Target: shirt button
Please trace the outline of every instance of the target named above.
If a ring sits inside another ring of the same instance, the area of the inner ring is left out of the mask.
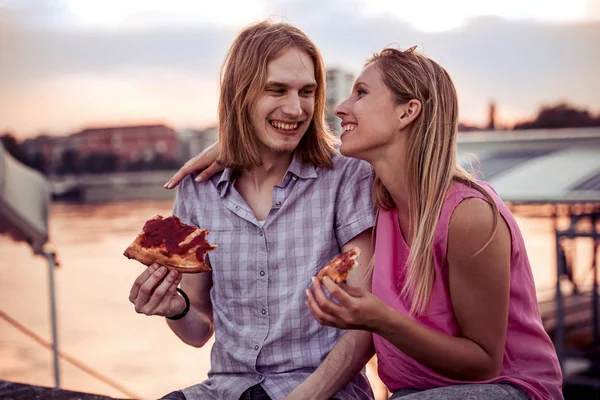
[[[263,236],[263,231],[261,230],[259,230],[259,236],[263,237],[261,236]]]
[[[266,314],[266,310],[264,309],[262,309],[261,312],[264,316]]]
[[[275,207],[280,207],[281,206],[281,202],[279,201],[277,201],[275,205],[277,206]]]
[[[259,348],[258,344],[257,346],[256,344],[254,347],[254,350],[258,350]]]
[[[297,176],[293,175],[292,178],[292,180],[296,181],[298,178]]]
[[[262,380],[264,376],[262,374],[258,374],[257,378],[260,380]]]
[[[235,210],[238,211],[240,210],[240,206],[235,206]]]
[[[263,276],[265,275],[265,272],[264,271],[260,271],[260,275]]]

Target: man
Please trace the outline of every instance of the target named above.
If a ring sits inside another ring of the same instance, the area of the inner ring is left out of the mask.
[[[370,167],[361,161],[341,157],[334,148],[335,139],[326,128],[324,120],[325,73],[320,52],[302,31],[289,25],[264,22],[245,28],[233,43],[223,65],[219,103],[219,161],[226,169],[199,186],[188,175],[178,188],[174,212],[183,222],[211,230],[210,241],[220,246],[209,255],[213,272],[182,276],[153,265],[138,277],[131,290],[130,299],[139,313],[165,316],[171,329],[186,343],[200,348],[215,333],[209,376],[205,382],[171,394],[165,398],[208,399],[309,399],[355,399],[372,398],[370,387],[361,370],[373,353],[371,335],[361,331],[342,331],[319,325],[309,312],[305,291],[311,284],[311,278],[336,255],[355,246],[361,248],[360,269],[350,274],[349,285],[365,286],[364,270],[371,256],[371,229],[374,219],[370,196],[372,173]],[[179,282],[191,305],[186,315],[186,301],[176,291]]]

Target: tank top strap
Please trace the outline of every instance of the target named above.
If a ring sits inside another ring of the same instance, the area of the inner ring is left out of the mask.
[[[435,244],[441,246],[441,254],[446,255],[448,239],[448,235],[450,220],[455,209],[463,200],[471,198],[479,198],[489,203],[488,198],[478,190],[476,188],[460,183],[456,183],[447,192],[442,208],[434,241]],[[477,181],[484,189],[491,192],[491,194],[496,192],[488,185],[484,182]]]

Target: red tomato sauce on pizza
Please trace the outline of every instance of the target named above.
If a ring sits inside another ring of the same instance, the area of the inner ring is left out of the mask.
[[[196,258],[203,263],[205,259],[206,250],[212,246],[206,241],[206,232],[201,233],[188,243],[180,246],[181,242],[197,229],[183,223],[176,217],[174,216],[163,219],[153,219],[146,222],[143,228],[143,232],[141,241],[141,245],[148,248],[157,247],[163,245],[167,249],[160,251],[166,256],[173,254],[184,254],[191,248],[197,246],[196,252]]]

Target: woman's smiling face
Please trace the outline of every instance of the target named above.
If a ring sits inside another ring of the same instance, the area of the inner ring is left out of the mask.
[[[342,144],[340,150],[343,155],[371,161],[377,150],[388,145],[398,136],[398,111],[399,106],[395,101],[393,93],[384,83],[376,63],[372,63],[365,68],[356,80],[350,97],[334,108],[335,115],[342,119],[341,123],[343,130],[341,137]]]

